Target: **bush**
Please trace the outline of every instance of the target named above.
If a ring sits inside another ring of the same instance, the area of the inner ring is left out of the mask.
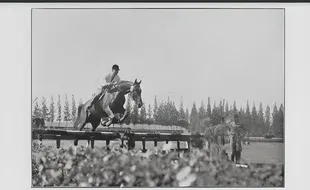
[[[191,153],[183,152],[168,152],[155,150],[144,153],[136,150],[127,151],[118,147],[112,147],[110,152],[103,149],[92,149],[82,146],[76,147],[72,147],[67,150],[41,146],[34,143],[32,155],[32,183],[34,187],[55,186],[64,187],[169,187],[186,186],[197,187],[224,186],[228,187],[243,186],[262,187],[283,187],[283,165],[273,165],[269,164],[257,165],[251,165],[247,168],[238,168],[233,163],[223,160],[212,159],[207,150],[192,149]]]

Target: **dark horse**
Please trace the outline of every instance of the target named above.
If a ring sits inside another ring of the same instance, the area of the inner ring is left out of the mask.
[[[141,81],[138,83],[136,79],[135,82],[127,81],[121,81],[115,85],[115,87],[108,91],[104,96],[109,95],[107,94],[113,95],[106,98],[102,98],[98,101],[94,103],[94,104],[90,109],[90,114],[87,114],[87,108],[91,101],[92,100],[88,100],[85,104],[80,105],[78,108],[78,115],[76,120],[74,124],[74,128],[79,128],[80,132],[87,123],[91,123],[92,127],[92,131],[95,131],[101,122],[101,118],[107,118],[108,114],[103,110],[103,105],[108,104],[115,116],[118,114],[122,116],[122,118],[114,119],[112,123],[122,123],[128,115],[128,111],[124,109],[125,99],[125,95],[128,94],[130,98],[134,100],[138,107],[141,108],[143,104],[142,102],[141,93],[142,91],[140,87]]]

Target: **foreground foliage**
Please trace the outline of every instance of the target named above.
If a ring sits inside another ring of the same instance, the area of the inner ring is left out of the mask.
[[[283,165],[261,164],[250,164],[248,168],[241,168],[226,160],[210,156],[210,153],[206,150],[191,150],[191,153],[186,153],[170,152],[162,150],[156,150],[143,153],[137,150],[129,151],[113,146],[110,152],[103,149],[92,149],[82,146],[76,147],[72,147],[67,150],[41,146],[34,142],[32,156],[32,182],[34,187],[41,186],[91,187],[131,187],[135,186],[142,187],[154,187],[158,186],[167,187],[185,186],[200,187],[212,187],[216,186],[235,187],[245,186],[256,187],[283,187],[284,176]]]

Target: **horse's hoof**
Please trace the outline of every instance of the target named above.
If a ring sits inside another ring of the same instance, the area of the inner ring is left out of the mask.
[[[109,127],[112,123],[112,119],[111,121],[105,122],[104,126]]]

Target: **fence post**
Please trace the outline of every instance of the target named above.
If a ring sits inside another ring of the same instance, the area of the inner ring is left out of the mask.
[[[142,145],[143,147],[142,152],[146,152],[147,150],[145,144],[145,138],[143,136],[142,141]]]
[[[110,140],[106,140],[107,151],[108,150],[110,150],[109,143],[110,145]]]
[[[180,150],[180,142],[181,141],[177,140],[177,149]]]
[[[93,136],[91,136],[91,141],[90,139],[91,144],[91,148],[94,149],[94,145],[95,141]]]
[[[154,146],[157,147],[157,139],[154,139]]]
[[[130,136],[128,139],[128,150],[134,149],[135,147],[135,138],[134,140],[133,136]]]
[[[40,135],[42,134],[38,135],[38,140],[39,138],[40,143],[42,143],[42,135]]]
[[[74,142],[74,146],[77,146],[78,144],[78,139],[79,138],[75,137]]]
[[[191,142],[190,138],[187,142],[188,147],[188,151],[190,151]]]
[[[61,135],[56,135],[56,146],[58,150],[60,147],[60,139]]]
[[[124,146],[124,140],[122,138],[121,143],[121,148],[125,147]]]

